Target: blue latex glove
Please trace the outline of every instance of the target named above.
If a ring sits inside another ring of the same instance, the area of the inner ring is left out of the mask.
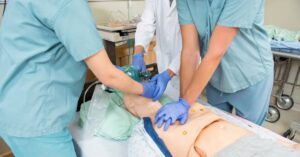
[[[158,74],[151,79],[151,81],[156,81],[157,83],[158,88],[157,89],[156,94],[157,92],[157,96],[152,99],[155,101],[159,100],[160,97],[164,92],[168,84],[168,83],[171,79],[171,78],[168,72],[167,71],[167,70],[163,72],[159,74]]]
[[[178,120],[180,123],[182,125],[186,123],[188,117],[188,113],[190,106],[183,98],[180,98],[178,102],[175,102],[169,103],[165,105],[159,109],[155,116],[155,122],[158,128],[161,128],[164,123],[165,123],[164,127],[164,131],[167,131],[168,127],[173,124]]]
[[[158,96],[157,93],[158,95],[157,90],[158,92],[156,81],[150,81],[146,82],[141,82],[142,86],[143,84],[144,90],[142,94],[140,95],[144,97],[151,98],[153,101],[153,98]]]
[[[148,82],[141,82],[142,86],[143,84],[144,90],[144,92],[140,95],[144,97],[153,99],[156,94],[155,92],[156,90],[156,82],[154,81],[150,81]]]
[[[132,66],[134,67],[141,72],[145,72],[146,70],[146,68],[144,60],[144,52],[136,54],[133,55],[133,57]]]

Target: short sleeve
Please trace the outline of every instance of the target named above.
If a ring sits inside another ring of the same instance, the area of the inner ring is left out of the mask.
[[[218,25],[226,26],[230,27],[247,28],[252,28],[258,13],[260,8],[261,10],[262,0],[226,0],[223,10],[218,21]]]
[[[193,21],[190,11],[187,0],[176,0],[176,3],[178,14],[179,23],[182,25],[187,24],[192,24],[193,22]]]
[[[72,56],[76,61],[80,61],[85,59],[100,51],[100,50],[104,48],[101,38],[96,28],[96,25],[86,0],[72,0],[60,9],[54,18],[53,23],[53,28],[58,38]]]

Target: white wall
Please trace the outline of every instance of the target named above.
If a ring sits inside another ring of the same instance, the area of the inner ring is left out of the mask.
[[[106,23],[110,21],[115,20],[117,20],[113,18],[120,18],[123,20],[129,20],[138,15],[142,13],[144,8],[144,1],[133,1],[129,2],[123,1],[115,1],[113,2],[90,2],[90,4],[92,11],[97,23],[99,24],[104,23]],[[118,14],[118,11],[121,15],[120,16],[116,15]]]
[[[120,11],[124,16],[124,20],[132,19],[134,17],[142,13],[144,8],[144,1],[142,0],[140,1],[132,1],[128,3],[129,2],[124,1],[104,2],[91,2],[89,3],[96,21],[98,23],[96,24],[106,23],[113,19],[111,17],[112,12],[117,13],[115,12]],[[0,4],[0,12],[2,16],[3,4]],[[1,22],[2,17],[1,15],[0,18],[0,24]],[[128,8],[129,5],[129,10]]]
[[[266,24],[271,24],[276,25],[296,31],[300,31],[300,0],[266,0],[265,14],[265,18]]]

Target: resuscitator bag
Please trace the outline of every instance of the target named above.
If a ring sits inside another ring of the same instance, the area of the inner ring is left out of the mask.
[[[80,126],[85,128],[89,131],[95,136],[99,136],[111,139],[118,140],[125,140],[129,138],[132,133],[134,127],[140,120],[132,115],[127,111],[123,102],[123,97],[122,93],[114,90],[111,90],[114,92],[108,92],[103,89],[98,85],[96,87],[91,101],[83,103],[80,110]],[[125,66],[120,69],[132,78],[138,81],[146,80],[150,79],[151,73],[147,71],[142,73],[135,69],[131,66]],[[162,96],[160,100],[161,104],[165,104],[172,101],[171,99],[166,96]]]
[[[109,93],[103,90],[97,86],[92,99],[90,105],[87,115],[86,121],[88,128],[92,131],[93,135],[105,137],[110,139],[119,140],[125,140],[129,138],[134,127],[139,121],[139,119],[130,114],[123,105],[123,101],[122,94],[118,93]]]
[[[80,118],[81,126],[86,128],[95,136],[99,136],[104,137],[109,139],[120,140],[124,140],[128,139],[131,135],[134,128],[140,120],[127,111],[124,104],[123,100],[123,96],[120,92],[109,93],[105,91],[98,85],[95,89],[92,100],[89,102],[82,104],[80,112]],[[159,100],[161,104],[165,104],[173,101],[167,96],[163,95]]]
[[[140,72],[132,66],[131,65],[127,65],[120,68],[120,69],[129,76],[136,81],[141,82],[139,81],[149,80],[151,76],[151,73],[149,71],[141,72]]]

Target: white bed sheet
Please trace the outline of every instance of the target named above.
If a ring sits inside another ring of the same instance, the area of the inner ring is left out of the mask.
[[[91,136],[86,130],[79,127],[78,124],[79,115],[77,115],[73,123],[72,123],[70,127],[70,131],[73,137],[75,142],[79,148],[80,149],[76,152],[78,153],[78,157],[126,157],[127,155],[127,141],[116,141],[107,139],[100,137]]]

